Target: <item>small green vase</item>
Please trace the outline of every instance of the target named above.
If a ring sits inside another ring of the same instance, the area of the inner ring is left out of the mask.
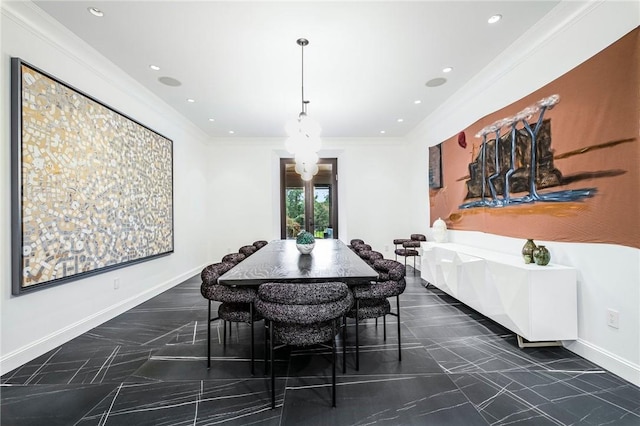
[[[541,266],[548,265],[550,261],[551,255],[550,257],[550,253],[546,247],[542,245],[539,245],[533,252],[533,257],[536,264]]]
[[[533,252],[536,247],[537,247],[533,240],[528,238],[522,249],[522,255],[526,264],[534,262],[533,261]]]

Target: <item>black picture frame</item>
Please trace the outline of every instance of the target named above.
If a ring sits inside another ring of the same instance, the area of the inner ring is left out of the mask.
[[[173,141],[156,132],[94,98],[19,58],[11,58],[11,155],[12,295],[20,295],[168,255],[174,252]]]

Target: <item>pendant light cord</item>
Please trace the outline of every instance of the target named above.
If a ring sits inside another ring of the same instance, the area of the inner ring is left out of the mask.
[[[301,101],[301,113],[306,115],[306,108],[304,100],[304,45],[302,45],[301,48]]]
[[[306,115],[306,107],[307,101],[305,101],[304,92],[304,47],[308,44],[308,40],[304,39],[298,39],[297,44],[301,46],[301,111],[300,116]]]

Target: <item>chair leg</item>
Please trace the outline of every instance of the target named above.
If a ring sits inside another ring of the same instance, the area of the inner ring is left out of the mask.
[[[210,339],[211,331],[211,300],[208,300],[208,316],[207,320],[208,325],[207,332],[207,366],[208,370],[210,368],[211,358],[211,342],[210,344],[211,338]]]
[[[383,315],[383,340],[386,341],[386,315]]]
[[[355,332],[356,336],[356,367],[356,371],[359,371],[359,299],[355,299],[356,310],[355,314],[356,324],[356,328]]]
[[[336,342],[335,318],[332,322],[332,332],[333,330],[332,339],[332,407],[336,407]]]
[[[413,256],[414,258],[414,263],[413,261],[414,265],[414,276],[416,273],[416,257],[418,256]]]
[[[275,376],[274,353],[274,344],[273,340],[274,336],[273,329],[273,322],[269,320],[270,345],[270,349],[271,379],[272,401],[272,409],[275,409],[276,405],[275,394]]]
[[[250,322],[251,332],[251,375],[253,376],[255,372],[254,369],[254,354],[255,356],[254,349],[254,304],[250,302],[250,318],[251,324]]]
[[[402,360],[401,355],[401,331],[400,310],[400,303],[399,296],[400,295],[396,296],[397,300],[397,327],[398,339],[398,343],[399,361],[401,361]]]
[[[269,347],[269,325],[266,319],[264,321],[264,375],[268,374],[269,368],[268,369]]]
[[[347,324],[346,315],[343,315],[343,324],[342,328],[343,328],[342,332],[343,348],[343,374],[346,374],[346,328]]]
[[[226,342],[227,326],[227,321],[225,320],[223,320],[223,346],[226,346]]]

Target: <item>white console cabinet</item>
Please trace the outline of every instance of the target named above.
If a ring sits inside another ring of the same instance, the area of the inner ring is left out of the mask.
[[[545,342],[577,339],[577,274],[574,268],[553,264],[542,266],[534,264],[525,264],[521,256],[506,254],[474,247],[451,243],[437,243],[427,242],[421,244],[423,252],[421,274],[422,278],[458,300],[517,334],[522,345],[522,338],[532,342]]]

